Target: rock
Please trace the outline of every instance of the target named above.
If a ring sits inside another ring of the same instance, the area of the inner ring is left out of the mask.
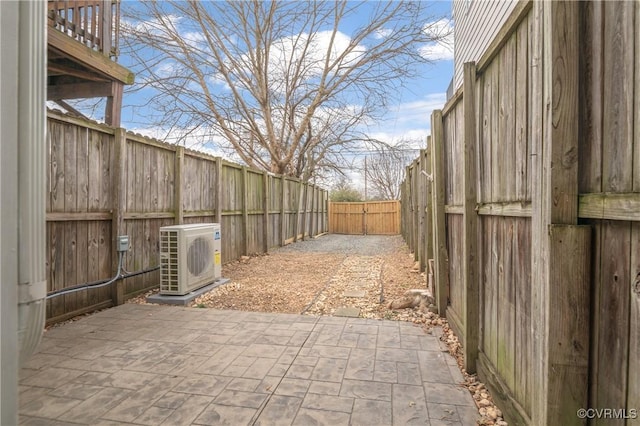
[[[487,407],[486,412],[487,417],[488,417],[493,420],[496,420],[498,416],[497,415],[496,408],[494,407]]]
[[[487,407],[492,405],[492,403],[487,399],[480,399],[482,400],[478,401],[478,405],[481,407]]]
[[[389,303],[388,308],[391,309],[402,309],[419,307],[420,312],[425,313],[427,312],[429,306],[435,303],[435,301],[428,290],[420,289],[411,289],[406,291],[402,297]]]
[[[401,298],[393,301],[389,303],[388,308],[391,309],[402,309],[411,308],[420,304],[420,300],[421,300],[419,296],[404,296]]]

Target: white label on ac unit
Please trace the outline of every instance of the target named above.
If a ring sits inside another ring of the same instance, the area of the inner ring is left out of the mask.
[[[215,240],[219,240],[221,238],[220,233],[219,229],[218,231],[217,229],[214,234],[214,238]]]

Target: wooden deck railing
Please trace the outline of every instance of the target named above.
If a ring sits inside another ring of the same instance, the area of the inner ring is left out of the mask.
[[[97,1],[81,0],[48,0],[48,21],[49,25],[66,34],[70,37],[95,50],[100,52],[109,57],[117,57],[118,53],[120,8],[120,0],[101,0]]]

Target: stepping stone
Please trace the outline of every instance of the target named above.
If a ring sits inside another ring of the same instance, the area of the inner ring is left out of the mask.
[[[335,310],[334,316],[345,317],[352,317],[356,318],[360,316],[359,315],[360,309],[355,307],[342,307]]]
[[[350,290],[352,291],[345,291],[343,295],[345,296],[343,297],[356,298],[364,298],[366,294],[366,291]]]

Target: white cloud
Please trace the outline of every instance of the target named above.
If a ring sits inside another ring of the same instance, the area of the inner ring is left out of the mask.
[[[452,60],[454,57],[454,48],[453,21],[446,19],[441,19],[436,21],[430,22],[424,25],[423,30],[428,36],[438,40],[438,41],[421,46],[418,50],[421,56],[432,61],[447,60]]]
[[[375,39],[383,39],[387,37],[392,34],[392,30],[390,29],[380,29],[375,31],[374,36]]]
[[[391,108],[387,116],[386,120],[368,126],[368,136],[387,143],[393,145],[401,141],[413,141],[413,147],[418,148],[425,148],[427,136],[430,135],[430,124],[431,114],[434,109],[441,109],[446,103],[446,93],[434,93],[426,95],[420,99],[408,102],[398,104],[395,108]]]
[[[432,43],[419,48],[419,52],[421,56],[425,58],[433,61],[446,60],[454,60],[454,55],[453,51],[450,47],[437,43]]]
[[[208,79],[212,84],[220,87],[226,91],[230,91],[232,89],[231,88],[225,78],[219,73],[214,73],[216,74],[211,75]]]
[[[398,105],[397,114],[397,123],[408,123],[429,122],[431,114],[433,110],[442,108],[446,102],[446,93],[434,93],[426,95],[421,99],[413,101],[402,103]]]
[[[162,20],[158,19],[153,19],[137,21],[131,21],[125,18],[120,21],[125,30],[131,29],[137,31],[135,32],[147,33],[151,35],[161,36],[167,34],[166,23],[170,23],[167,26],[177,28],[182,18],[176,15],[169,14],[162,17]]]
[[[181,34],[182,37],[184,41],[193,46],[194,45],[206,44],[207,40],[204,34],[201,32],[189,31],[191,32],[185,32]]]
[[[159,77],[164,78],[175,76],[179,67],[177,63],[173,61],[168,61],[160,64],[154,69],[154,73]]]

